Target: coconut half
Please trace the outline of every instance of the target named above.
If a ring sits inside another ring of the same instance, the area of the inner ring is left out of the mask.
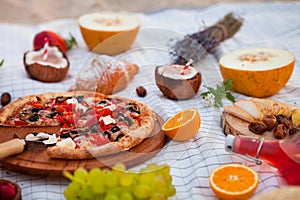
[[[157,66],[155,70],[155,78],[156,84],[160,90],[163,94],[165,96],[170,99],[177,100],[185,99],[189,99],[196,95],[200,87],[202,81],[202,77],[201,73],[197,71],[194,67],[190,66],[189,67],[182,65],[177,65],[172,65]]]
[[[28,74],[30,78],[44,82],[58,82],[62,80],[66,75],[69,69],[69,61],[65,54],[59,50],[59,48],[55,46],[49,46],[47,50],[48,52],[47,56],[44,56],[44,48],[42,48],[38,50],[28,51],[24,53],[23,61],[24,63],[25,69]]]

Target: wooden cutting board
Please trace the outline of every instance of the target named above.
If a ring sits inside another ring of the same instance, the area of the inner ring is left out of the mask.
[[[65,170],[72,172],[76,170],[77,168],[82,167],[88,170],[92,168],[110,168],[117,163],[121,163],[125,164],[127,168],[133,167],[144,162],[152,157],[162,149],[167,141],[167,138],[160,128],[164,122],[162,118],[158,114],[155,126],[150,137],[145,139],[141,144],[127,151],[95,159],[76,160],[56,159],[52,159],[48,157],[44,149],[38,149],[26,150],[17,155],[8,157],[4,159],[0,160],[1,165],[4,169],[21,173],[26,174],[48,176],[62,176],[62,172]],[[33,132],[51,132],[53,133],[58,132],[60,127],[36,127],[16,128],[0,127],[0,142],[4,142],[12,139],[14,134],[17,133],[21,138],[25,138],[26,135]]]

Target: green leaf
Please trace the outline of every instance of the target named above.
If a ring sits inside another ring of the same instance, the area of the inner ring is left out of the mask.
[[[203,99],[211,92],[203,92],[205,93],[201,93],[200,95]]]
[[[72,46],[77,46],[78,45],[76,40],[74,36],[70,33],[69,34],[71,38],[69,39],[65,39],[65,40],[67,47],[68,50],[72,48],[74,47]]]
[[[231,89],[233,85],[232,84],[232,79],[227,79],[229,80],[223,81],[223,86],[224,84],[225,88],[226,91]]]
[[[235,102],[235,98],[231,93],[227,92],[226,94],[226,98],[232,102]]]
[[[200,94],[203,99],[209,94],[213,94],[214,96],[215,103],[214,106],[219,109],[219,108],[223,106],[223,104],[222,100],[225,98],[226,98],[232,102],[236,101],[235,100],[234,96],[229,92],[227,91],[230,90],[232,87],[232,79],[228,79],[228,80],[222,82],[222,84],[220,85],[217,84],[215,90],[214,88],[205,86],[208,90],[208,92],[205,92]]]
[[[3,58],[0,62],[0,67],[4,64],[4,60]]]

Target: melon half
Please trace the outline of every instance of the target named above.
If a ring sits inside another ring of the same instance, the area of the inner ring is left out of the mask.
[[[97,53],[109,55],[114,55],[125,51],[129,49],[133,43],[140,27],[140,22],[137,16],[133,13],[119,11],[121,12],[108,12],[90,13],[82,15],[78,19],[78,23],[83,37],[89,49],[90,50]]]
[[[273,48],[247,48],[228,53],[222,56],[219,61],[220,70],[224,80],[233,79],[233,90],[237,92],[248,96],[257,97],[266,97],[271,96],[275,94],[286,85],[292,74],[294,68],[295,60],[295,56],[290,52],[286,50]]]

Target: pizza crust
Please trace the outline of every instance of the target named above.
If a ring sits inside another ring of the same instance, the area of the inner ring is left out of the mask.
[[[46,150],[47,155],[51,158],[64,159],[90,159],[94,157],[94,156],[90,154],[88,150],[84,149],[75,149],[62,147],[56,146],[52,146],[54,147],[48,147]]]
[[[9,120],[11,116],[13,116],[17,113],[22,109],[24,105],[30,102],[38,102],[38,97],[35,95],[28,95],[30,96],[22,97],[21,97],[7,105],[0,110],[0,125],[3,126],[9,126],[8,121]]]

